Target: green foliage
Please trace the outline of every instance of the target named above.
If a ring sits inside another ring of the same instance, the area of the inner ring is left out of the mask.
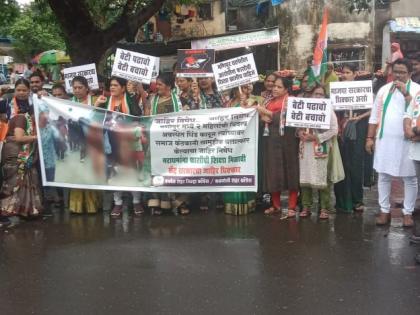
[[[14,23],[18,16],[19,16],[20,12],[19,6],[16,0],[0,0],[0,36],[5,36],[9,35],[11,25]]]
[[[350,13],[356,12],[359,13],[364,11],[368,11],[370,12],[372,8],[372,0],[346,0],[346,4]]]
[[[31,4],[31,6],[24,8],[19,17],[10,28],[10,35],[15,39],[13,44],[19,57],[24,59],[28,59],[43,51],[53,49],[65,49],[65,44],[59,28],[56,22],[55,17],[50,9],[47,10],[38,8],[36,4]]]

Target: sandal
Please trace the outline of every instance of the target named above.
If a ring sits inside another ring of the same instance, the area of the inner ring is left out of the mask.
[[[363,204],[359,204],[355,206],[354,209],[355,212],[363,212],[365,208]]]
[[[264,214],[267,215],[272,215],[281,211],[280,209],[277,209],[273,207],[271,207],[269,208],[265,210],[264,209]]]
[[[296,211],[293,209],[288,209],[287,218],[296,218]]]
[[[329,219],[329,214],[328,210],[325,209],[321,209],[320,212],[319,219],[324,220]]]
[[[111,217],[116,218],[120,217],[121,215],[122,217],[123,207],[122,205],[115,205],[111,212]]]
[[[137,216],[141,216],[145,212],[142,204],[140,203],[136,204],[133,205],[134,215]]]
[[[150,209],[152,217],[153,216],[155,215],[158,216],[162,215],[163,212],[161,208],[157,207],[151,207]]]
[[[304,218],[310,217],[311,216],[311,212],[309,208],[302,208],[304,209],[300,212],[299,217]]]
[[[185,204],[184,202],[182,205],[178,207],[179,213],[182,215],[186,215],[190,214],[190,210],[189,209]]]

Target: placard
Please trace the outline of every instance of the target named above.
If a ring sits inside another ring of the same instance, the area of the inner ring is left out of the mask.
[[[177,67],[177,77],[188,77],[192,78],[203,77],[213,77],[213,73],[212,66],[215,61],[215,51],[212,49],[200,49],[196,50],[181,49],[178,50]]]
[[[126,79],[147,84],[149,84],[152,78],[153,72],[154,67],[156,63],[156,57],[117,48],[116,52],[113,66],[112,71],[112,75]]]
[[[331,103],[329,99],[309,98],[301,98],[289,97],[288,99],[286,121],[286,126],[297,127],[302,128],[325,129],[330,129],[331,112],[332,108]]]
[[[238,57],[214,64],[212,65],[216,84],[219,91],[221,91],[237,87],[242,85],[247,84],[258,81],[259,79],[253,55],[252,53]]]
[[[85,77],[87,79],[89,87],[92,90],[99,89],[98,78],[97,76],[96,65],[93,63],[89,64],[73,67],[63,69],[65,85],[67,92],[72,93],[72,86],[71,84],[74,77],[79,76]]]
[[[364,81],[353,81],[331,82],[330,85],[330,97],[334,110],[346,110],[367,109],[371,109],[373,105],[373,95],[372,80],[366,80]]]

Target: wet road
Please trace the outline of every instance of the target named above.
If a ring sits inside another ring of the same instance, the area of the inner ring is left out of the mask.
[[[214,212],[203,214],[196,213],[186,217],[154,217],[134,218],[126,213],[121,220],[111,220],[107,215],[71,216],[66,213],[58,213],[47,221],[28,222],[6,232],[0,230],[0,314],[239,314],[420,314],[420,267],[414,264],[413,256],[419,248],[408,245],[410,232],[399,227],[377,228],[374,224],[374,208],[370,208],[362,215],[336,215],[326,222],[318,222],[315,216],[305,220],[282,220],[278,217],[265,217],[260,213],[238,218]]]

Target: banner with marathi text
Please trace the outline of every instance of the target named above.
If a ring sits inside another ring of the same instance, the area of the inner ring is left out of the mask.
[[[137,117],[126,115],[51,97],[45,97],[35,101],[35,111],[43,182],[45,186],[108,190],[161,192],[207,192],[230,191],[257,191],[258,115],[254,109],[232,108],[189,111],[146,117]]]

